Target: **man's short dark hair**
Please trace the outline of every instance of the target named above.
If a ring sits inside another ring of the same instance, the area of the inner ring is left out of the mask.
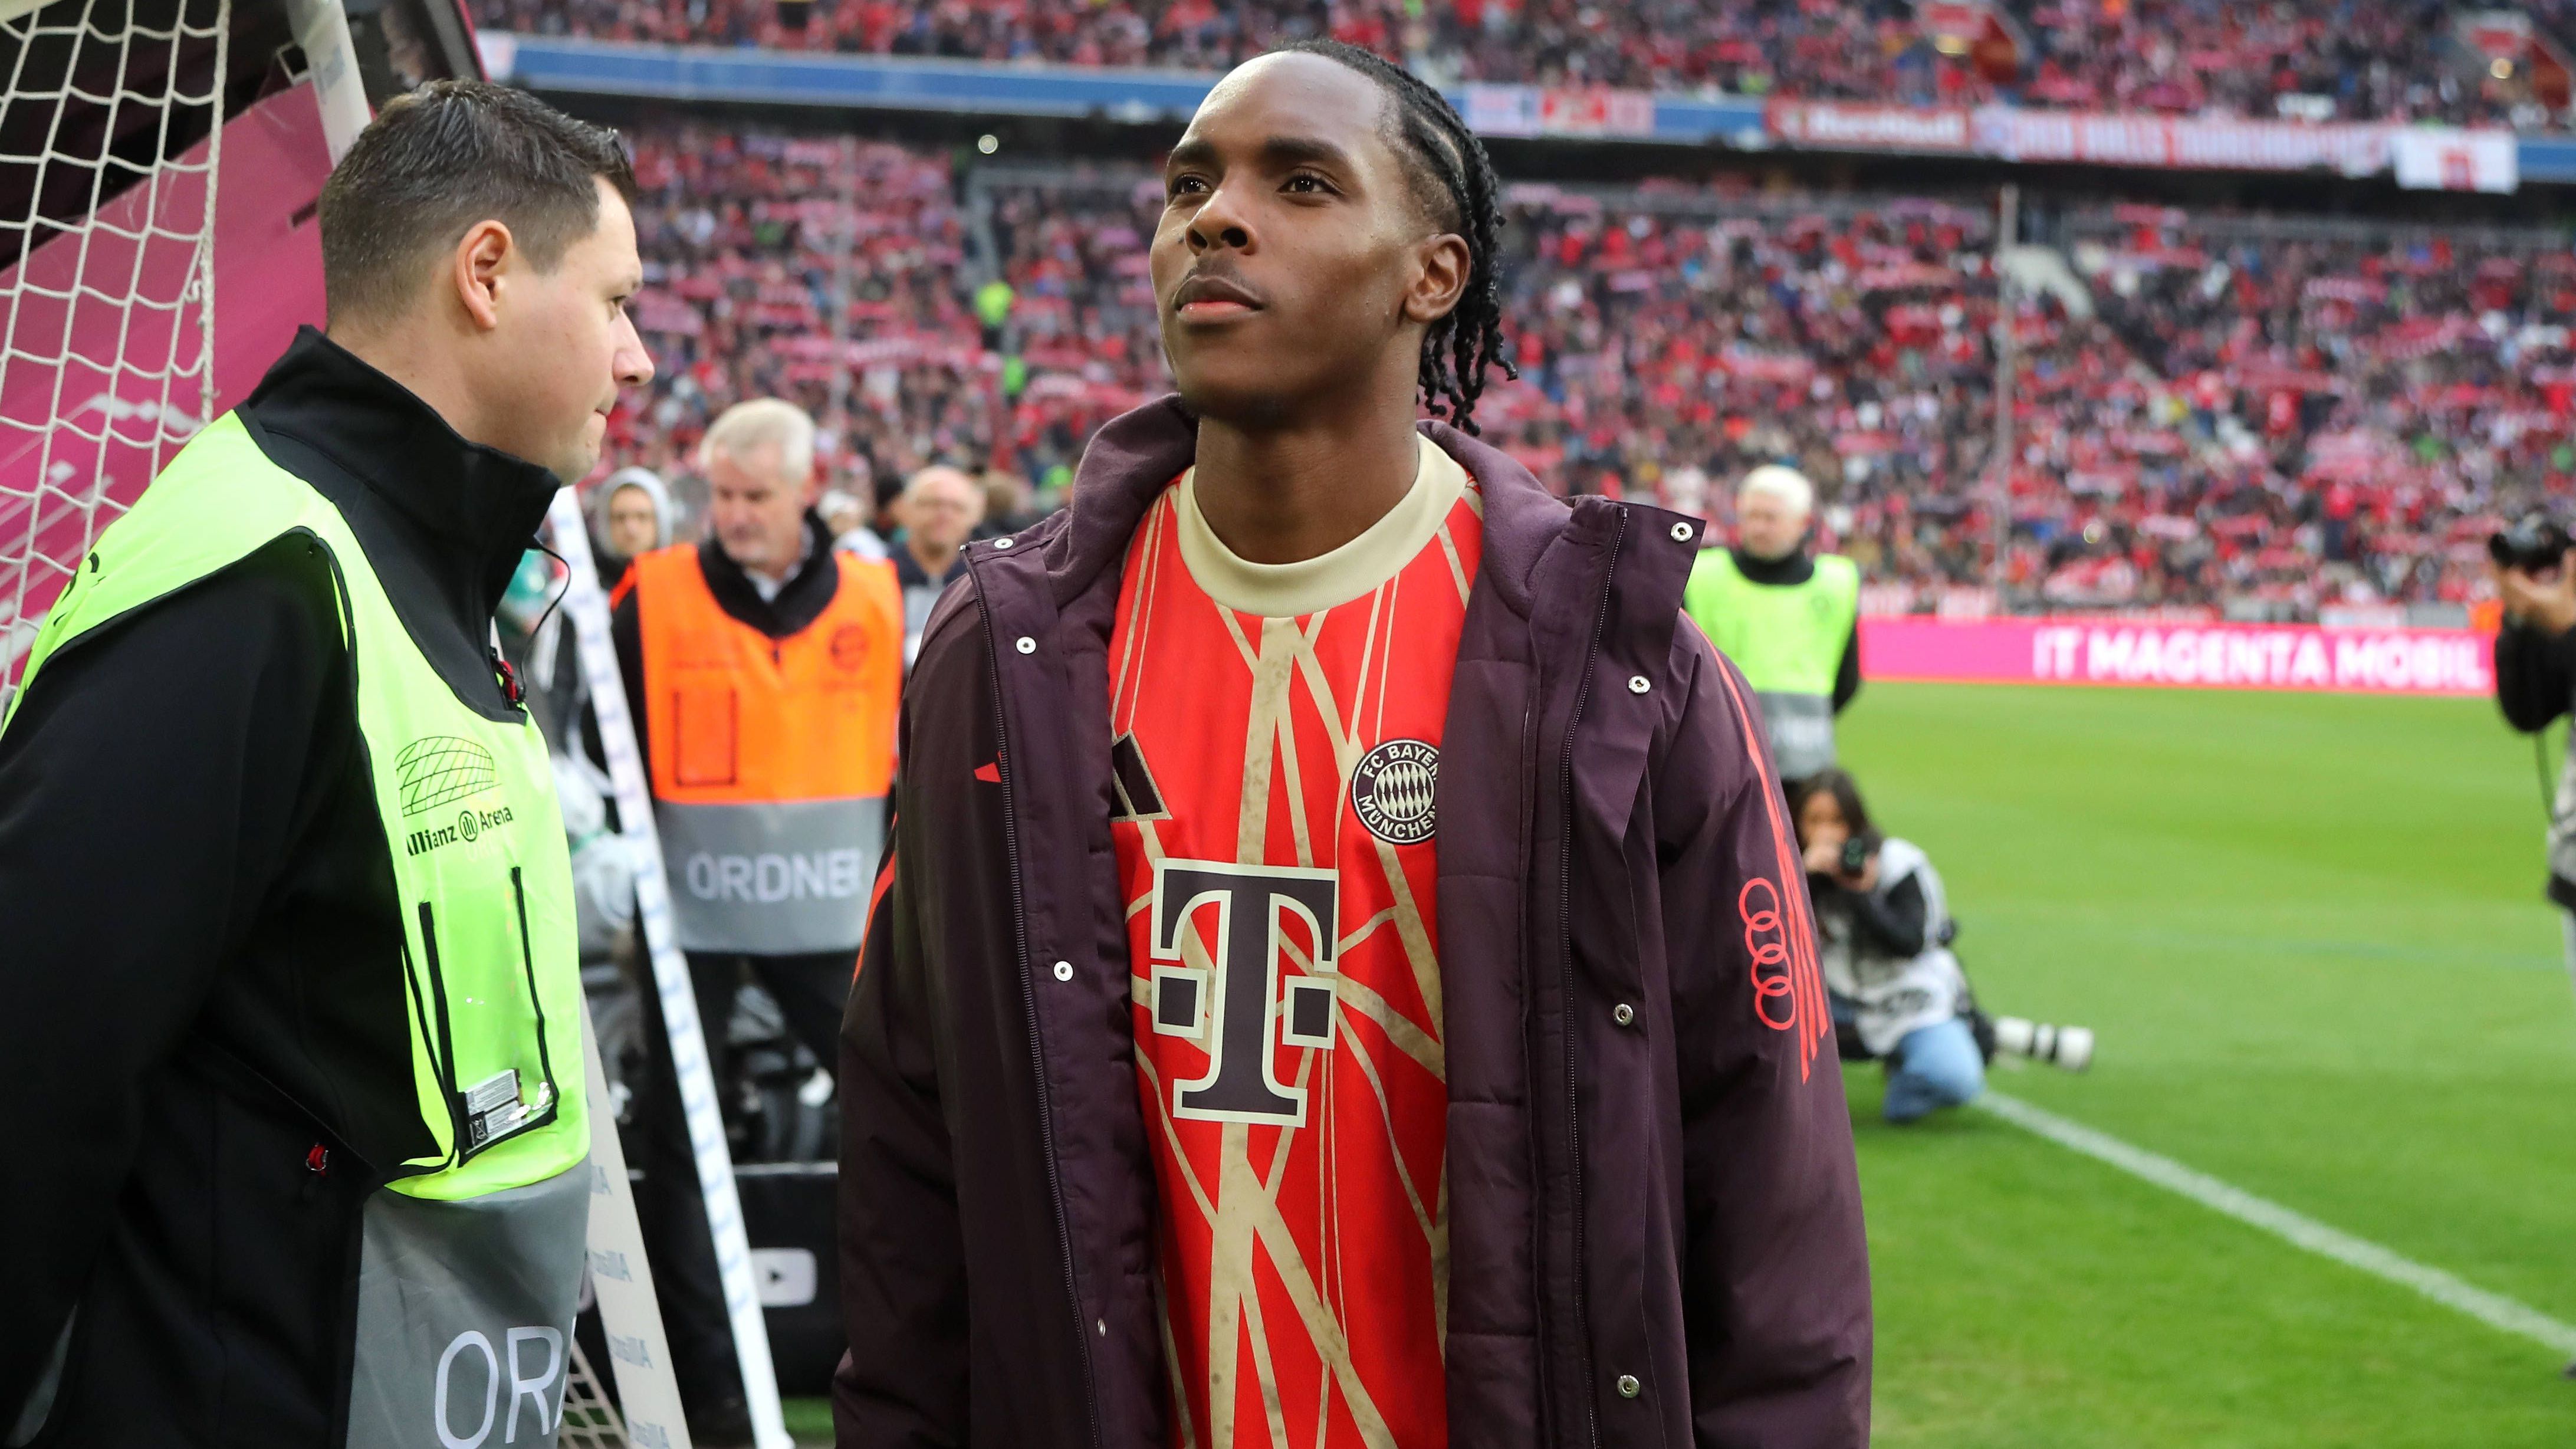
[[[408,305],[428,255],[451,248],[478,222],[497,219],[541,271],[553,268],[568,248],[598,226],[597,180],[605,180],[631,204],[636,191],[632,167],[615,131],[574,120],[522,91],[477,81],[440,80],[391,101],[356,140],[324,185],[319,210],[327,311],[332,322],[388,317]]]

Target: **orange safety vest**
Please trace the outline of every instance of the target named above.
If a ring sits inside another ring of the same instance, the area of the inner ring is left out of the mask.
[[[679,545],[645,554],[633,564],[652,784],[678,939],[684,949],[780,955],[857,949],[864,931],[867,897],[882,845],[902,670],[904,613],[892,566],[833,554],[839,584],[829,605],[804,630],[776,640],[724,613],[705,580],[695,545]]]

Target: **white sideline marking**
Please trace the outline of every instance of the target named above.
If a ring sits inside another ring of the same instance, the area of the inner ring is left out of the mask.
[[[2450,1274],[2419,1263],[2159,1155],[2149,1152],[1990,1088],[1979,1100],[1979,1105],[2022,1128],[2279,1237],[2296,1246],[2399,1285],[2498,1330],[2539,1342],[2561,1355],[2576,1357],[2576,1327],[2507,1297],[2478,1288]]]

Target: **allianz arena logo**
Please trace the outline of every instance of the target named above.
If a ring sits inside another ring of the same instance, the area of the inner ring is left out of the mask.
[[[491,753],[471,740],[452,736],[431,736],[410,743],[396,757],[396,779],[405,819],[451,804],[462,803],[449,823],[427,822],[411,832],[404,843],[406,855],[415,857],[448,845],[474,842],[485,833],[513,822],[514,816],[508,804],[475,805],[474,798],[498,790],[497,771]]]
[[[408,818],[453,802],[469,799],[498,788],[497,770],[491,753],[470,739],[452,736],[429,736],[413,741],[402,749],[396,757],[396,777],[402,816]]]

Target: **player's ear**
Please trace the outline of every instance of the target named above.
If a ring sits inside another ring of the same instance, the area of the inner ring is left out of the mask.
[[[450,280],[464,309],[478,329],[488,331],[499,325],[500,295],[504,285],[505,264],[513,249],[514,241],[505,223],[488,219],[471,226],[450,256]]]
[[[1443,233],[1418,244],[1416,273],[1405,300],[1404,313],[1406,320],[1428,325],[1449,314],[1459,304],[1472,271],[1472,255],[1466,239],[1454,233]]]

